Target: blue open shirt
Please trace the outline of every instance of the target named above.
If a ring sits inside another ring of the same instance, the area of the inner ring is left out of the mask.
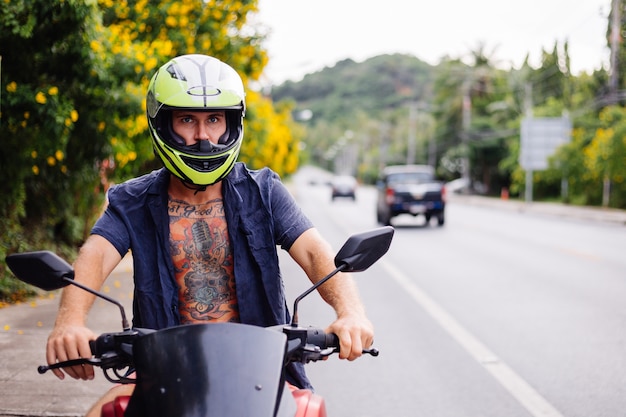
[[[234,271],[240,318],[242,323],[266,327],[289,322],[289,316],[278,261],[277,244],[287,251],[302,233],[313,226],[309,219],[304,215],[276,173],[267,168],[256,171],[250,170],[242,163],[237,163],[231,172],[223,181],[223,195],[225,211],[234,259]],[[178,310],[178,288],[174,276],[174,267],[169,250],[168,184],[171,176],[167,170],[161,169],[113,187],[109,190],[107,209],[92,229],[92,233],[102,236],[112,243],[122,257],[131,249],[133,256],[134,275],[133,326],[138,327],[160,329],[180,324]],[[311,387],[300,365],[294,374],[288,373],[288,379],[299,387]]]

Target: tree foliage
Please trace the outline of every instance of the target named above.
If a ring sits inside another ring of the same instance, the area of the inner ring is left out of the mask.
[[[205,53],[221,59],[236,68],[247,87],[259,78],[267,61],[262,32],[248,22],[248,16],[257,11],[257,0],[86,0],[12,0],[0,2],[0,57],[1,61],[0,130],[3,146],[0,152],[0,172],[4,181],[0,185],[0,232],[3,237],[0,259],[7,253],[34,248],[55,250],[70,256],[87,234],[104,201],[104,192],[110,183],[124,180],[160,166],[154,157],[145,114],[145,94],[149,80],[155,69],[174,56],[189,53]],[[245,138],[240,157],[254,168],[269,165],[283,176],[294,172],[298,163],[298,130],[294,127],[289,106],[275,108],[273,102],[249,88]]]

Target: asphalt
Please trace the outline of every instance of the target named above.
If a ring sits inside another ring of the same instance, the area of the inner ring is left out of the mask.
[[[111,386],[97,368],[94,381],[77,381],[67,377],[62,382],[50,373],[39,375],[36,367],[45,363],[45,346],[48,334],[54,323],[58,306],[59,292],[45,293],[31,302],[0,308],[0,417],[82,416],[96,399]],[[566,206],[561,204],[516,201],[470,196],[452,195],[449,203],[489,207],[494,209],[508,210],[530,215],[565,218],[575,221],[599,222],[610,227],[626,227],[626,210]],[[132,258],[126,257],[107,280],[103,289],[108,295],[122,301],[130,318],[132,297]],[[98,299],[90,313],[88,325],[97,333],[122,330],[120,313],[117,307]]]

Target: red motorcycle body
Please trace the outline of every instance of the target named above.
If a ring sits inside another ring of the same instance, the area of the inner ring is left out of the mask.
[[[307,389],[296,389],[292,393],[296,403],[297,410],[294,417],[327,417],[324,398]],[[123,417],[130,400],[130,396],[120,396],[113,401],[104,405],[102,411],[101,417]]]

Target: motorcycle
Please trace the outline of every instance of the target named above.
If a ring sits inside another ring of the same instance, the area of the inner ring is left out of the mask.
[[[292,323],[265,328],[237,323],[191,324],[159,330],[132,328],[129,324],[122,304],[108,296],[74,281],[74,271],[66,261],[50,251],[41,251],[12,254],[6,257],[6,263],[15,276],[25,282],[47,291],[56,290],[69,285],[74,285],[120,307],[123,331],[102,334],[90,343],[92,357],[65,361],[39,367],[38,372],[42,374],[52,369],[88,364],[101,368],[107,380],[113,383],[137,384],[131,397],[119,397],[103,407],[102,417],[143,416],[182,417],[241,416],[308,417],[327,417],[324,399],[308,389],[297,389],[285,382],[285,367],[292,362],[308,363],[325,359],[338,351],[339,341],[336,335],[326,333],[321,328],[300,326],[298,322],[298,306],[301,300],[339,272],[360,272],[366,270],[389,250],[394,231],[392,227],[386,226],[350,236],[333,259],[336,269],[294,299]],[[373,356],[378,356],[378,351],[373,348],[362,351]]]

